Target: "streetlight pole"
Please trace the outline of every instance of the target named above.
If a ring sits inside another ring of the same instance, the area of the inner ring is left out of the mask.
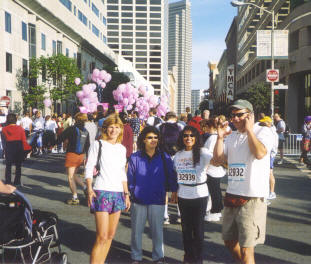
[[[274,39],[275,21],[275,13],[273,9],[270,11],[269,11],[263,7],[261,7],[253,3],[249,3],[237,1],[231,1],[231,5],[235,7],[246,5],[254,6],[254,7],[258,8],[263,11],[270,14],[272,17],[271,39],[271,69],[274,70]],[[271,116],[273,119],[274,111],[274,82],[271,82],[271,99],[270,104]]]

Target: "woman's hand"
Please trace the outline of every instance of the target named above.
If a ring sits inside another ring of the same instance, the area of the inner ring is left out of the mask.
[[[177,204],[178,200],[177,192],[172,192],[171,197],[171,203],[176,204]]]
[[[131,204],[130,200],[129,195],[125,195],[125,201],[126,209],[123,211],[128,212],[129,211]]]
[[[93,199],[96,198],[96,195],[93,189],[89,189],[87,190],[88,196],[87,195],[88,199],[88,207],[90,207],[93,202]]]

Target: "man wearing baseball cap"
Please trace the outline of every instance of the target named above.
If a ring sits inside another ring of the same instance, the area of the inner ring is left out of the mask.
[[[254,254],[254,247],[258,244],[264,243],[265,237],[267,206],[265,200],[269,195],[270,154],[273,144],[270,128],[263,126],[254,126],[254,116],[252,104],[246,100],[238,99],[230,106],[230,119],[237,130],[228,135],[226,128],[227,124],[218,124],[218,136],[214,150],[214,160],[221,163],[228,162],[228,185],[224,202],[223,224],[222,233],[225,245],[227,246],[237,261],[243,263],[255,263]],[[223,141],[226,136],[226,142]]]

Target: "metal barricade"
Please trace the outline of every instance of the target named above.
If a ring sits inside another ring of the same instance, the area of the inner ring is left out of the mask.
[[[302,134],[290,134],[285,138],[284,155],[285,156],[300,156],[301,152],[301,146],[302,138]]]

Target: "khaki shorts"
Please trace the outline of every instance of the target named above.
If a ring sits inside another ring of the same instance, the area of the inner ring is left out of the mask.
[[[240,207],[234,208],[224,207],[223,218],[222,234],[223,240],[228,241],[233,240],[238,241],[241,247],[254,247],[258,244],[263,244],[265,240],[266,223],[267,209],[267,205],[263,198],[253,198],[244,205]]]

